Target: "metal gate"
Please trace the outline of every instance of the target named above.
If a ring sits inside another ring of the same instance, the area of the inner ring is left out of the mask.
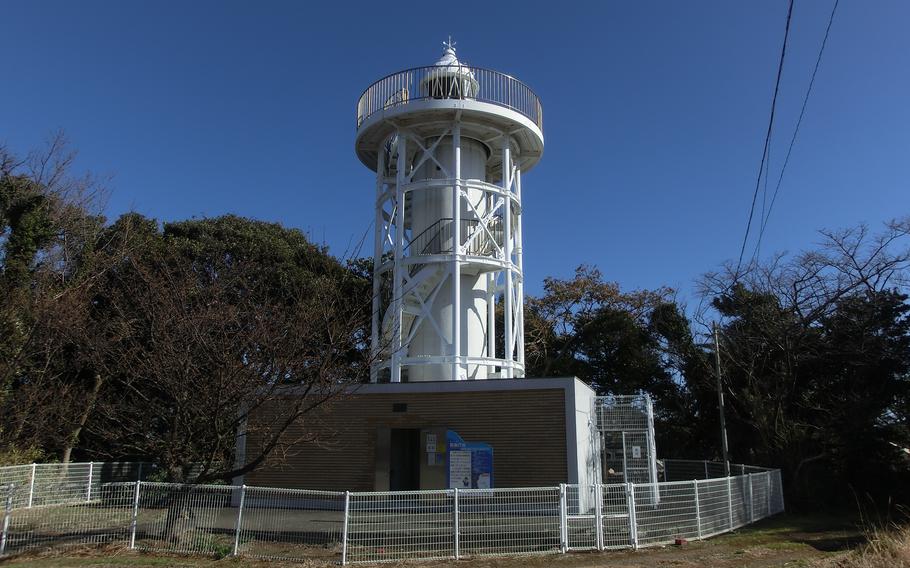
[[[634,488],[631,484],[581,485],[566,485],[565,533],[567,550],[602,550],[634,547],[634,515],[630,515],[630,510],[634,510]]]
[[[594,430],[593,434],[600,444],[601,454],[601,478],[604,483],[657,483],[656,445],[654,439],[654,422],[652,401],[648,394],[642,393],[637,395],[612,395],[595,397],[593,414],[595,418],[592,426]]]

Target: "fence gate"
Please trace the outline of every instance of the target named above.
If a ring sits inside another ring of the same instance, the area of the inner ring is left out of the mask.
[[[656,445],[654,438],[654,419],[652,402],[649,394],[644,393],[636,395],[615,395],[595,397],[594,401],[592,435],[599,441],[601,453],[601,478],[604,483],[657,483]]]
[[[598,487],[594,485],[566,485],[565,514],[566,546],[568,550],[592,550],[600,548],[599,544],[597,523],[598,513],[597,499]]]
[[[565,514],[566,550],[598,550],[627,548],[635,546],[633,536],[634,527],[630,522],[629,507],[633,506],[634,498],[632,484],[610,484],[606,485],[566,485],[566,509]]]

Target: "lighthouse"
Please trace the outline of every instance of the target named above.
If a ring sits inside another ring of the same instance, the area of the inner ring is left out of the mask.
[[[285,465],[261,468],[239,483],[340,491],[395,491],[513,487],[547,487],[564,483],[585,485],[603,480],[602,471],[620,471],[624,479],[655,480],[653,432],[630,418],[645,416],[646,425],[653,424],[650,403],[601,400],[592,388],[575,377],[538,377],[525,381],[523,307],[522,178],[541,158],[544,146],[541,104],[532,90],[513,76],[460,62],[451,40],[435,64],[396,72],[369,85],[358,100],[355,151],[362,163],[375,172],[375,220],[371,383],[351,386],[338,401],[324,405],[290,434],[298,439],[333,440],[330,444],[300,442]],[[238,451],[246,451],[247,436],[238,439]],[[272,407],[264,407],[259,414],[271,420]],[[579,505],[592,504],[591,495],[577,499]],[[621,407],[619,414],[604,409]],[[301,395],[289,389],[288,398]]]
[[[371,347],[373,356],[371,382],[412,382],[523,378],[524,374],[522,207],[522,175],[538,162],[543,152],[542,111],[539,99],[529,87],[510,75],[461,63],[450,39],[437,63],[393,73],[368,86],[358,101],[355,150],[362,163],[375,172],[375,226]]]

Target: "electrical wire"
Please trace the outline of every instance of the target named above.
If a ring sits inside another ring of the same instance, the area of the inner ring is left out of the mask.
[[[800,129],[814,84],[816,77],[829,36],[839,2],[839,0],[835,0],[817,58],[805,96],[799,116],[793,133],[786,156],[781,169],[771,201],[766,214],[763,218],[753,259],[758,255],[760,244],[780,189],[783,177],[790,159],[792,151]]]
[[[735,273],[733,278],[738,279],[746,246],[754,215],[758,195],[761,185],[762,176],[769,151],[778,94],[787,48],[794,1],[790,0],[788,9],[784,36],[771,106],[771,110],[767,129],[762,157],[759,169],[747,224]]]

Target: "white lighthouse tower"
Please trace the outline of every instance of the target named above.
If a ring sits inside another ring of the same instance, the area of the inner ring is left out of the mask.
[[[356,152],[361,161],[376,172],[375,237],[372,338],[374,361],[370,376],[374,382],[407,382],[524,377],[521,174],[535,165],[543,152],[542,115],[538,98],[525,84],[505,74],[463,64],[457,59],[454,46],[449,40],[442,57],[434,65],[406,70],[387,76],[367,88],[358,102]]]

